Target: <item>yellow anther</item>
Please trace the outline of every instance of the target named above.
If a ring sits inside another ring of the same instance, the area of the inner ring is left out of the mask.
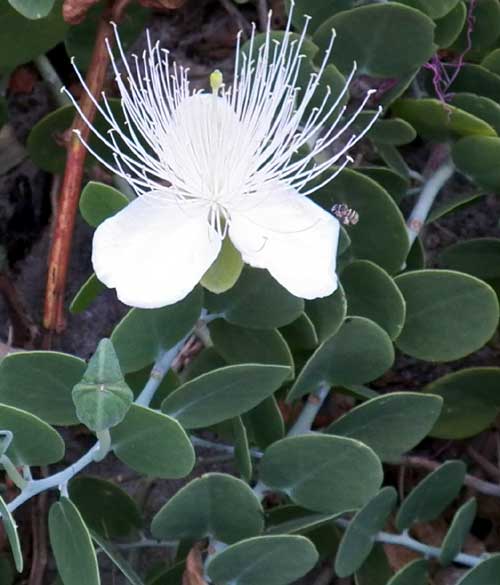
[[[221,71],[217,69],[211,73],[210,78],[210,85],[214,94],[217,94],[219,90],[223,84],[223,75]]]

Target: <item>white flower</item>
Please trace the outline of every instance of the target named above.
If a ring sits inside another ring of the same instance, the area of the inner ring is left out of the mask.
[[[306,30],[297,38],[290,32],[290,19],[280,44],[273,41],[269,24],[264,45],[254,51],[255,28],[250,41],[249,58],[240,55],[240,36],[236,50],[235,77],[231,88],[226,88],[217,72],[211,76],[213,93],[191,92],[187,72],[170,61],[168,53],[148,39],[148,49],[129,65],[117,34],[116,39],[125,70],[125,81],[108,46],[121,96],[125,125],[116,120],[103,93],[101,105],[93,100],[112,130],[102,136],[87,120],[92,129],[114,154],[115,165],[110,165],[86,145],[102,163],[129,182],[139,196],[123,210],[100,225],[94,234],[92,259],[97,278],[110,288],[115,288],[124,304],[151,309],[180,301],[192,290],[217,258],[224,238],[228,236],[247,264],[265,269],[294,295],[308,299],[327,296],[337,288],[336,256],[339,233],[339,221],[306,196],[333,178],[335,173],[309,187],[306,186],[337,162],[339,171],[350,161],[346,151],[364,135],[351,134],[340,147],[336,144],[366,103],[369,93],[352,118],[344,122],[345,106],[332,124],[330,119],[345,95],[354,70],[341,94],[333,99],[328,88],[318,108],[307,108],[318,89],[332,47],[334,35],[318,72],[312,75],[299,97],[298,79]]]

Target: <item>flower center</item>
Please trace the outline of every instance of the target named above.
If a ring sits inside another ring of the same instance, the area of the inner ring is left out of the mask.
[[[221,239],[225,238],[231,223],[231,216],[228,208],[224,205],[214,200],[210,205],[208,216],[208,222],[211,227],[218,235]]]
[[[240,185],[242,178],[237,165],[240,156],[248,156],[248,152],[243,154],[238,146],[244,133],[244,128],[224,95],[218,95],[222,82],[222,76],[216,72],[211,75],[212,94],[197,94],[184,99],[177,108],[169,126],[164,146],[165,154],[163,160],[176,173],[177,185],[173,184],[174,189],[184,193],[185,197],[220,203],[225,206],[241,189]]]

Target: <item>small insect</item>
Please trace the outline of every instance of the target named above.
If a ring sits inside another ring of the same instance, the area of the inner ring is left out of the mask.
[[[357,211],[353,209],[342,203],[338,203],[333,205],[331,209],[332,214],[345,226],[352,225],[356,225],[359,220],[359,215]]]

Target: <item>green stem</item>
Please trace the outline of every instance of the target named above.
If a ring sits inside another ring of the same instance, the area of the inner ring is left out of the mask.
[[[107,455],[111,449],[111,445],[112,443],[110,431],[108,429],[96,432],[96,436],[98,440],[99,447],[94,454],[94,461],[97,462],[102,461]]]
[[[48,58],[44,55],[39,55],[34,61],[37,68],[40,74],[50,87],[52,95],[59,106],[65,106],[71,103],[66,94],[62,92],[63,84],[56,71]]]
[[[8,456],[4,454],[0,459],[0,463],[4,468],[7,474],[16,486],[21,489],[21,490],[25,488],[28,482],[18,471]]]

